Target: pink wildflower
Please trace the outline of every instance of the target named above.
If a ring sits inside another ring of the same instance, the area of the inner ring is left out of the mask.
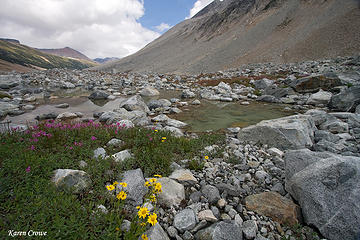
[[[35,146],[33,145],[31,145],[30,150],[35,150]]]
[[[26,172],[29,173],[31,169],[31,167],[29,165],[26,169]]]
[[[97,138],[94,136],[92,136],[91,139],[93,141],[95,141]]]

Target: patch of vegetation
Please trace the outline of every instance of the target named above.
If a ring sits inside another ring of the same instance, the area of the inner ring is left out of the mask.
[[[262,94],[260,90],[259,89],[255,89],[254,94],[257,96],[261,96]]]
[[[29,67],[35,66],[47,69],[56,68],[81,69],[90,67],[95,66],[95,64],[87,61],[78,60],[64,57],[57,56],[50,54],[43,53],[30,47],[24,45],[13,43],[6,41],[0,40],[0,58],[11,63],[17,64]]]
[[[157,131],[153,129],[137,128],[124,129],[119,126],[104,126],[95,123],[63,124],[48,122],[31,128],[25,132],[0,135],[0,223],[2,236],[8,236],[8,230],[25,231],[29,230],[46,231],[49,239],[117,239],[125,237],[124,232],[119,229],[124,218],[132,222],[131,231],[139,233],[144,230],[138,227],[133,217],[108,191],[104,186],[110,182],[115,182],[123,171],[130,168],[141,168],[147,177],[157,174],[168,175],[171,161],[176,161],[201,155],[198,153],[206,146],[222,140],[224,136],[203,134],[197,139],[175,138],[169,132]],[[83,170],[87,173],[92,181],[91,187],[80,194],[75,195],[69,192],[59,191],[51,181],[55,169],[79,169],[79,163],[82,159],[88,164]],[[93,152],[96,148],[104,146],[113,138],[121,139],[125,142],[125,146],[115,147],[105,147],[108,155],[115,153],[124,149],[131,149],[134,157],[122,164],[114,162],[113,158],[101,159],[93,159]],[[99,205],[104,205],[110,211],[106,214],[93,214]]]

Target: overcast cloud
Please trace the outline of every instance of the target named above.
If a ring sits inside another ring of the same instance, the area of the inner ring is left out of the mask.
[[[24,44],[34,47],[43,48],[60,48],[68,46],[80,51],[91,58],[100,57],[123,57],[137,51],[151,41],[160,36],[160,33],[145,28],[137,21],[144,13],[143,0],[38,0],[34,1],[24,0],[1,0],[0,17],[0,37],[11,38],[15,38],[19,40]],[[162,25],[158,29],[164,29],[168,26]]]

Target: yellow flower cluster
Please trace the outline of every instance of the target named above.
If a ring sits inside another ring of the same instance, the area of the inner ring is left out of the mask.
[[[165,142],[166,138],[167,137],[162,137],[162,138],[161,142]]]
[[[142,207],[138,206],[137,208],[139,209],[138,212],[138,217],[144,219],[147,217],[147,222],[151,224],[153,227],[157,222],[157,214],[155,213],[150,214],[150,213],[147,207]],[[140,224],[143,226],[147,224],[144,222]]]
[[[118,183],[116,180],[113,184],[109,185],[106,186],[106,187],[108,191],[112,191],[114,190],[116,185],[119,185],[123,187],[123,188],[127,187],[127,183],[124,182]],[[121,191],[116,195],[117,199],[121,200],[125,200],[127,197],[127,193],[125,191]]]

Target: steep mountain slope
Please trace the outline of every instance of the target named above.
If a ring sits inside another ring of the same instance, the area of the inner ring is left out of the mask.
[[[0,40],[0,59],[10,63],[15,64],[21,65],[29,68],[42,69],[59,68],[78,69],[82,69],[95,66],[95,63],[87,61],[68,58],[44,53],[27,46],[20,44],[2,40]],[[14,65],[8,64],[6,66],[10,67]]]
[[[91,62],[93,61],[85,55],[78,51],[69,47],[64,47],[66,48],[54,49],[35,49],[42,52],[59,56],[73,58],[81,60],[85,60]]]
[[[150,71],[168,73],[197,73],[221,70],[238,66],[245,63],[266,62],[272,62],[283,63],[314,59],[329,58],[344,55],[351,55],[360,53],[360,33],[359,29],[360,17],[360,5],[359,0],[222,0],[215,0],[191,19],[186,20],[178,24],[160,37],[136,53],[118,61],[97,67],[97,69],[111,71]]]

